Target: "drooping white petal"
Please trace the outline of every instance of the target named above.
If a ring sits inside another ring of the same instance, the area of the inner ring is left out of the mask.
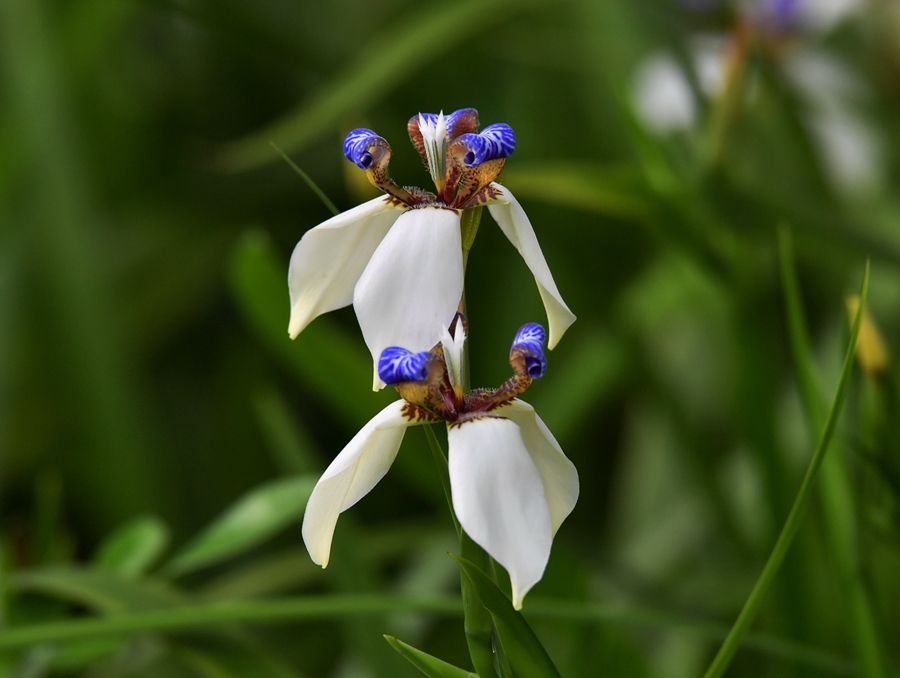
[[[400,346],[415,353],[433,348],[440,340],[456,313],[463,289],[463,271],[459,213],[454,210],[434,207],[425,207],[408,211],[401,215],[374,253],[354,289],[353,303],[363,335],[376,367],[381,351],[390,346]],[[376,390],[384,385],[378,379],[376,368],[374,386]]]
[[[498,197],[487,208],[506,236],[521,255],[534,277],[548,317],[549,330],[548,347],[552,350],[576,318],[562,299],[540,247],[532,226],[524,210],[509,190],[496,182],[491,185],[499,191]]]
[[[541,578],[549,558],[552,539],[552,523],[540,474],[527,449],[518,425],[509,419],[489,417],[466,422],[449,430],[449,468],[454,510],[465,532],[507,570],[511,580],[513,606],[520,610],[525,595]]]
[[[516,398],[506,406],[498,410],[498,414],[508,418],[518,425],[527,450],[541,477],[545,496],[551,517],[553,535],[573,509],[579,496],[579,480],[576,468],[563,452],[557,441],[531,405]]]
[[[384,476],[395,459],[407,427],[414,424],[401,414],[406,402],[401,400],[388,405],[361,429],[330,464],[317,483],[306,506],[302,529],[303,538],[312,560],[324,568],[328,563],[334,530],[340,513],[352,506],[369,492]]]
[[[390,205],[386,197],[381,196],[335,216],[306,232],[294,249],[290,262],[288,276],[291,310],[288,332],[293,339],[318,315],[351,304],[354,287],[374,251],[402,212],[401,208]]]

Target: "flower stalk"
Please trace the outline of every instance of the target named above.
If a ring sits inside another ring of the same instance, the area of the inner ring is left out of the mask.
[[[519,611],[528,592],[543,576],[555,533],[574,507],[579,492],[577,471],[532,407],[518,398],[546,370],[546,349],[552,349],[575,318],[561,297],[525,212],[510,192],[495,181],[516,143],[512,127],[501,122],[479,131],[476,109],[461,109],[450,114],[419,114],[410,118],[406,129],[434,184],[434,191],[397,184],[390,176],[391,147],[385,139],[369,129],[355,129],[344,139],[344,156],[362,170],[369,181],[387,194],[336,216],[305,234],[293,252],[288,274],[291,297],[290,337],[296,337],[316,316],[352,303],[374,362],[373,388],[393,386],[400,398],[373,417],[332,461],[313,489],[304,514],[302,535],[313,562],[327,568],[337,517],[361,499],[381,480],[397,456],[407,427],[423,425],[460,541],[460,554],[468,569],[461,574],[466,639],[477,674],[495,678],[522,653],[511,648],[505,657],[500,648],[513,638],[495,615],[512,615],[515,627],[528,630],[497,587],[496,566],[502,566],[509,575],[512,607]],[[479,228],[484,205],[533,274],[547,313],[549,333],[538,323],[526,323],[516,333],[508,356],[513,375],[497,388],[469,389],[464,271]],[[448,444],[446,455],[429,424],[441,421],[446,425]],[[529,643],[539,645],[529,630]]]

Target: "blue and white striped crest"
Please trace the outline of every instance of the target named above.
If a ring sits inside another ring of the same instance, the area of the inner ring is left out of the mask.
[[[343,146],[343,151],[346,158],[355,164],[361,169],[366,170],[372,166],[373,161],[373,157],[368,150],[372,143],[379,140],[385,144],[387,143],[383,138],[370,129],[363,128],[359,128],[351,131],[345,139]]]
[[[476,166],[491,160],[508,157],[514,152],[516,145],[516,138],[513,130],[507,123],[497,123],[488,126],[478,134],[469,133],[459,137],[468,149],[463,161],[468,166]]]
[[[521,327],[515,336],[510,353],[524,356],[526,369],[529,375],[533,380],[542,377],[546,370],[547,363],[544,348],[546,337],[545,329],[539,323],[527,323]]]
[[[414,353],[402,347],[388,347],[382,353],[378,362],[378,373],[381,380],[388,385],[392,385],[404,382],[422,382],[428,379],[428,366],[434,354],[427,351],[418,353]]]

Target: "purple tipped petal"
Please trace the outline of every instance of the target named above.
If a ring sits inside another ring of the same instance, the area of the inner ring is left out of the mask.
[[[477,134],[464,134],[458,138],[469,148],[462,161],[468,166],[476,166],[491,160],[508,157],[514,152],[516,144],[515,134],[512,128],[504,122],[490,125]]]
[[[359,128],[350,132],[345,139],[343,146],[344,155],[347,159],[355,164],[361,169],[366,170],[370,168],[373,162],[373,157],[368,150],[373,141],[379,140],[384,141],[384,139],[370,129],[363,128]]]
[[[518,354],[524,356],[526,370],[532,379],[539,379],[545,374],[547,363],[544,348],[546,337],[545,329],[539,324],[535,323],[529,323],[520,328],[515,337],[511,349],[511,354]]]
[[[381,380],[386,384],[391,385],[403,382],[422,382],[428,378],[428,366],[433,354],[429,352],[414,353],[402,347],[388,347],[382,353],[378,362],[378,373]]]

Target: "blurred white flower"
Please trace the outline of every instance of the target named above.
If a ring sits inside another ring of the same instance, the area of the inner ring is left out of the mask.
[[[861,81],[848,67],[813,44],[799,41],[779,54],[784,73],[805,104],[804,115],[809,130],[819,150],[823,165],[835,187],[846,192],[856,192],[869,188],[877,182],[883,164],[877,134],[858,113],[866,93]],[[636,68],[632,87],[632,101],[639,118],[653,131],[660,134],[698,131],[702,104],[711,102],[723,92],[729,45],[726,35],[700,35],[688,40],[688,66],[696,77],[697,91],[693,89],[683,65],[668,53],[660,51],[649,54]],[[829,30],[861,8],[857,0],[753,0],[741,4],[746,14],[759,23],[758,29],[764,31],[807,31],[805,35]],[[748,99],[753,100],[754,93],[751,88]]]
[[[646,125],[657,132],[667,132],[692,128],[696,123],[698,115],[695,97],[687,77],[674,58],[662,52],[650,54],[639,66],[634,79],[633,93],[634,105]]]

